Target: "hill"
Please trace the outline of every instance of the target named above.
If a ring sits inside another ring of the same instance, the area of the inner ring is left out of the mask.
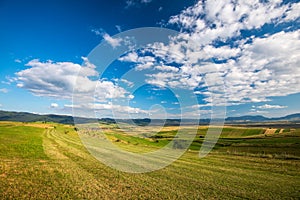
[[[19,112],[5,111],[1,111],[0,109],[0,121],[7,121],[26,122],[32,122],[39,121],[48,122],[52,122],[64,124],[74,124],[74,119],[72,116],[62,115],[58,115],[52,114],[44,115],[36,114],[25,112]],[[83,118],[77,117],[79,118],[75,118],[79,121],[77,122],[86,123],[93,122],[96,120],[94,119]]]
[[[0,121],[6,121],[29,122],[33,122],[37,121],[52,122],[64,124],[74,124],[74,117],[66,115],[61,115],[51,114],[43,115],[24,112],[2,111],[0,109]],[[259,115],[254,116],[250,115],[243,116],[237,117],[228,117],[225,119],[225,123],[241,123],[264,122],[300,122],[300,113],[296,113],[282,117],[274,118],[269,118]],[[128,123],[132,123],[132,120],[136,124],[142,126],[148,125],[151,122],[152,125],[159,124],[163,124],[172,126],[173,125],[188,125],[195,124],[195,120],[191,119],[169,119],[165,120],[161,119],[153,119],[145,118],[143,119],[117,119],[118,122]],[[76,117],[76,123],[91,123],[96,121],[100,121],[104,123],[116,123],[115,119],[108,118],[96,119],[90,118]],[[209,124],[210,119],[200,119],[199,124],[204,125]]]

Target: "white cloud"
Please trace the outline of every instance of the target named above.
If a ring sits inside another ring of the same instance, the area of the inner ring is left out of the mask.
[[[18,87],[26,89],[37,96],[45,96],[57,99],[72,99],[74,86],[76,89],[77,96],[85,97],[87,101],[92,101],[96,99],[98,101],[104,101],[109,98],[127,98],[127,92],[125,89],[118,86],[109,81],[103,80],[93,80],[89,77],[97,77],[98,75],[94,65],[90,63],[87,59],[83,57],[84,62],[84,66],[69,62],[51,62],[53,61],[41,62],[38,60],[33,60],[26,64],[29,68],[16,73],[16,81]]]
[[[23,83],[17,83],[17,87],[21,88],[25,86],[24,85]]]
[[[251,110],[251,111],[246,114],[248,114],[252,115],[263,114],[267,114],[270,112],[263,110]]]
[[[17,63],[20,63],[23,62],[19,59],[18,59],[13,60]]]
[[[178,72],[179,70],[180,69],[172,66],[162,65],[158,65],[160,66],[155,66],[155,69],[162,71],[163,71]]]
[[[178,24],[182,27],[188,29],[194,27],[194,31],[198,31],[204,28],[203,22],[208,25],[214,24],[213,29],[208,26],[204,29],[207,31],[219,30],[223,30],[219,28],[224,27],[225,29],[230,26],[233,30],[234,28],[237,35],[239,30],[243,29],[247,29],[260,28],[265,24],[273,22],[273,23],[278,22],[287,21],[291,19],[295,19],[295,17],[288,17],[284,18],[284,15],[290,12],[295,14],[298,6],[296,3],[290,4],[282,4],[282,0],[276,0],[265,2],[257,0],[252,0],[246,1],[240,0],[236,1],[226,0],[221,1],[215,0],[211,0],[209,1],[200,1],[196,4],[184,10],[178,15],[176,15],[170,18],[169,22]],[[199,18],[200,15],[204,16]]]
[[[137,115],[145,115],[147,112],[141,109],[122,105],[123,100],[129,100],[134,98],[134,95],[130,94],[127,90],[111,81],[103,79],[97,80],[98,73],[96,70],[96,66],[89,62],[87,58],[83,57],[83,66],[69,62],[54,62],[52,61],[42,62],[38,60],[33,60],[25,65],[30,68],[17,72],[15,80],[18,87],[23,88],[38,96],[49,97],[53,99],[64,100],[69,100],[73,99],[73,105],[69,104],[65,104],[61,111],[70,112],[70,109],[76,109],[81,112],[74,113],[79,116],[92,117],[94,116],[87,116],[91,111],[100,110],[107,110],[102,114],[107,114],[107,116],[112,116],[112,109],[115,115],[126,117],[126,113]],[[124,79],[114,81],[124,83],[129,86],[133,87],[133,83]],[[53,103],[49,106],[52,108],[59,108],[58,103]],[[115,100],[118,104],[114,105],[107,103],[111,99]]]
[[[126,8],[125,6],[126,9],[131,7],[136,6],[140,4],[148,4],[152,2],[152,0],[127,0],[126,3]]]
[[[119,46],[120,46],[123,41],[121,38],[116,38],[112,37],[102,29],[91,29],[91,32],[95,33],[98,36],[104,37],[102,38],[110,45],[114,48],[118,47]],[[120,33],[121,30],[121,27],[117,25],[116,26],[116,27]]]
[[[267,24],[277,24],[291,21],[299,18],[299,3],[284,3],[280,0],[266,2],[257,0],[245,1],[234,1],[228,0],[222,1],[212,0],[210,1],[201,1],[183,11],[178,15],[170,17],[169,24],[178,24],[182,31],[179,35],[173,38],[168,45],[157,43],[153,44],[150,52],[167,63],[176,63],[180,66],[176,69],[172,66],[168,67],[160,65],[142,65],[137,62],[137,69],[141,70],[148,69],[155,69],[159,71],[147,75],[146,82],[157,86],[174,88],[193,89],[208,87],[208,91],[197,91],[196,94],[204,94],[208,103],[212,100],[208,97],[214,95],[214,101],[221,102],[225,99],[232,105],[250,102],[263,102],[270,101],[269,97],[278,96],[284,96],[300,92],[300,49],[300,30],[283,31],[262,36],[252,36],[248,38],[241,38],[241,30],[258,30]],[[142,55],[135,54],[133,62],[141,59]],[[213,63],[211,59],[224,61],[220,63]],[[232,40],[234,45],[226,44],[227,40]],[[223,46],[216,46],[220,42],[225,42]]]
[[[2,88],[1,87],[0,92],[4,93],[8,93],[8,89],[4,88]]]
[[[112,102],[108,102],[104,103],[95,103],[73,104],[65,104],[64,107],[65,110],[74,109],[76,109],[76,113],[81,113],[81,116],[86,117],[94,117],[96,116],[91,116],[87,114],[94,113],[98,113],[97,117],[109,117],[118,119],[125,118],[129,118],[136,117],[136,118],[148,116],[149,112],[145,110],[138,108],[124,105],[114,104],[110,103]]]
[[[146,62],[148,63],[141,63],[136,65],[135,70],[140,71],[147,69],[151,69],[153,67],[154,63],[150,62]]]
[[[200,55],[202,46],[215,44],[213,43],[217,41],[223,41],[240,36],[242,30],[248,30],[259,29],[264,25],[270,23],[281,23],[290,21],[299,17],[299,12],[296,11],[299,6],[295,3],[281,4],[283,0],[263,2],[258,0],[245,1],[241,0],[236,1],[226,0],[222,1],[214,0],[209,1],[200,1],[196,4],[184,10],[178,15],[171,17],[169,21],[170,24],[177,24],[184,31],[177,37],[184,41],[178,43],[182,46],[186,46],[193,52],[198,52]],[[209,51],[208,54],[213,53],[212,56],[218,52],[214,51]],[[234,54],[239,52],[235,48],[236,52],[230,52]],[[288,17],[289,15],[294,17]]]
[[[144,64],[150,62],[154,62],[155,60],[156,59],[150,56],[140,56],[135,52],[131,52],[119,58],[119,61],[128,62],[138,63],[142,63]]]
[[[95,35],[99,36],[103,36],[103,35],[105,32],[101,29],[97,29],[93,28],[92,30],[91,28],[91,33],[92,31]]]
[[[287,108],[287,106],[277,105],[263,104],[265,105],[257,106],[257,108],[262,109],[280,109]]]
[[[115,115],[117,113],[121,113],[138,114],[148,114],[148,111],[143,110],[139,108],[134,108],[134,107],[118,105],[108,104],[94,104],[93,107],[96,110],[110,110],[114,111]]]
[[[81,106],[70,104],[66,104],[65,103],[64,108],[81,108]]]
[[[108,99],[121,98],[125,98],[127,95],[127,91],[123,88],[116,85],[110,81],[99,80],[101,81],[97,81],[97,84],[94,93],[95,100],[98,101],[102,102],[107,100]]]
[[[87,68],[84,70],[89,69],[95,69],[96,67],[94,64],[90,63],[87,57],[82,57],[80,58],[84,61],[83,66]],[[98,73],[94,71],[94,72],[91,73],[92,74],[87,74],[87,76],[91,76],[98,75]],[[88,71],[90,72],[90,70]]]
[[[202,57],[202,58],[206,59],[204,58],[208,59],[214,57],[212,58],[225,59],[229,59],[229,58],[238,56],[241,51],[239,48],[231,48],[228,46],[216,47],[218,48],[211,46],[213,45],[208,45],[204,47],[203,50],[204,51],[206,55]]]
[[[154,66],[155,60],[156,59],[150,56],[140,56],[135,52],[130,52],[130,53],[118,59],[123,62],[131,62],[135,63],[135,70],[137,71],[141,71],[146,69],[150,69]]]
[[[243,90],[248,92],[248,96],[252,95],[253,97],[262,98],[270,96],[285,96],[291,94],[300,92],[298,85],[300,84],[299,77],[300,79],[300,70],[299,66],[300,60],[300,31],[295,31],[293,32],[280,32],[265,38],[258,38],[254,39],[253,43],[245,45],[242,48],[243,55],[238,60],[233,69],[239,70],[240,78],[239,77],[240,84]],[[236,85],[232,84],[230,88],[236,87]],[[226,81],[230,83],[230,78]],[[252,87],[248,86],[252,85]]]
[[[129,62],[138,62],[138,57],[139,57],[137,53],[135,52],[131,52],[127,54],[126,55],[119,58],[120,61]]]
[[[38,96],[45,96],[68,99],[71,98],[72,94],[73,87],[78,73],[81,68],[80,65],[69,62],[59,62],[55,63],[51,61],[41,62],[36,59],[32,60],[26,64],[29,68],[16,73],[17,79],[17,86],[28,90],[34,94]],[[86,68],[87,75],[96,75],[93,69]],[[88,82],[88,77],[80,77],[87,80]]]
[[[109,35],[106,33],[103,35],[103,39],[114,48],[115,48],[121,45],[121,42],[124,41],[120,38],[114,38]]]
[[[115,26],[118,31],[118,32],[122,32],[122,29],[120,25],[115,25]]]
[[[129,96],[128,94],[128,99],[134,99],[135,96],[131,94]]]
[[[129,87],[130,87],[130,88],[134,86],[134,83],[125,79],[120,79],[120,81],[124,83]]]
[[[286,17],[282,20],[290,21],[295,20],[298,18],[299,18],[300,6],[300,2],[296,3],[295,3],[290,6],[290,10],[286,13]]]
[[[50,107],[53,108],[58,108],[60,106],[56,103],[51,103]]]

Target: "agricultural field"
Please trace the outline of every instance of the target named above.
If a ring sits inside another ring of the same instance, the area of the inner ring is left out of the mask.
[[[200,126],[195,139],[182,157],[163,169],[147,173],[139,173],[135,174],[122,172],[108,167],[94,158],[83,145],[74,126],[51,123],[42,123],[0,122],[0,199],[300,199],[300,129],[268,128],[253,128],[228,126],[224,127],[221,136],[212,152],[204,158],[199,158],[199,150],[207,132],[208,127]],[[100,124],[102,129],[108,139],[114,144],[129,151],[142,153],[156,150],[166,145],[172,140],[176,139],[177,127],[165,127],[154,134],[144,134],[144,132],[155,130],[155,127],[142,127],[131,134],[126,134],[114,124]],[[91,126],[86,128],[86,133],[97,137],[98,133]],[[188,127],[184,127],[188,135]]]

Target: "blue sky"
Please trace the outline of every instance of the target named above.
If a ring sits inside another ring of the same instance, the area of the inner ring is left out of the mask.
[[[160,118],[166,115],[170,118],[189,118],[210,116],[212,106],[227,106],[227,116],[253,115],[280,116],[300,112],[299,104],[300,98],[300,39],[299,22],[300,5],[299,1],[260,1],[256,0],[244,1],[173,1],[169,0],[161,1],[156,0],[82,1],[30,1],[2,0],[0,4],[0,110],[6,110],[45,113],[72,114],[72,107],[82,111],[81,116],[88,116],[83,111],[91,110],[101,117],[151,117]],[[178,31],[177,35],[164,44],[151,44],[146,48],[127,52],[105,69],[105,73],[99,76],[97,63],[90,59],[91,52],[100,42],[105,42],[112,50],[116,50],[127,41],[115,34],[141,27],[163,27]],[[80,90],[80,99],[72,103],[73,88]],[[135,85],[139,78],[143,80],[145,85],[136,89]],[[134,75],[130,80],[125,78],[128,71],[132,71]],[[193,102],[192,98],[196,98],[198,103]]]

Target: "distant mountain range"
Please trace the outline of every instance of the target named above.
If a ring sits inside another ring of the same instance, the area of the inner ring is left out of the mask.
[[[49,122],[53,122],[65,124],[74,124],[74,119],[72,116],[51,114],[45,115],[36,114],[24,112],[20,112],[2,111],[0,109],[0,121],[10,121],[27,122],[44,121]],[[267,122],[300,122],[300,113],[296,113],[298,114],[293,114],[282,117],[274,118],[269,118],[259,115],[254,116],[250,115],[237,117],[228,117],[225,119],[225,123],[244,123]],[[118,119],[117,121],[120,122],[128,123],[133,121],[134,123],[142,126],[150,123],[155,124],[160,124],[165,122],[161,119],[153,119],[151,120],[147,118],[145,119]],[[76,117],[76,123],[89,123],[97,121],[97,120],[104,123],[116,123],[115,119],[107,118],[97,119],[78,117]],[[195,124],[195,120],[190,119],[167,119],[165,124],[170,125],[189,124]],[[199,124],[209,124],[210,119],[201,119]]]
[[[297,114],[293,114],[282,117],[273,118],[269,118],[259,115],[254,116],[250,115],[237,117],[230,117],[226,118],[226,122],[264,122],[281,121],[296,122],[300,122],[300,113],[295,113]]]

